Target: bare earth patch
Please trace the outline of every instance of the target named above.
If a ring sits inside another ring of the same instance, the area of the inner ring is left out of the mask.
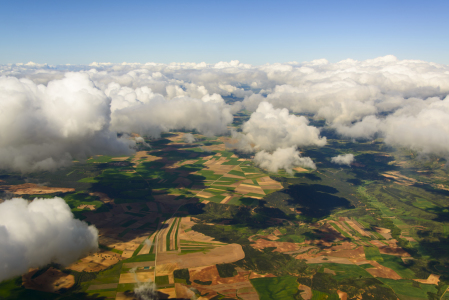
[[[86,208],[90,210],[95,210],[95,205],[88,205],[84,204],[77,207],[79,209],[84,209]]]
[[[23,285],[28,289],[38,290],[40,291],[56,293],[61,289],[67,289],[72,287],[75,283],[75,279],[73,275],[70,275],[58,270],[51,267],[46,272],[35,278],[31,277],[38,271],[37,269],[26,274],[22,276]]]
[[[383,266],[378,263],[374,261],[369,261],[369,264],[373,265],[376,268],[369,268],[365,270],[372,275],[372,276],[377,277],[393,279],[396,280],[401,279],[403,278],[399,275],[393,270],[387,267]]]
[[[348,293],[338,290],[337,293],[340,299],[341,300],[347,300],[348,295],[346,294]]]
[[[135,165],[136,168],[140,163],[145,162],[149,162],[157,160],[162,159],[161,157],[149,155],[147,151],[138,151],[134,156],[131,161],[131,163]]]
[[[93,254],[83,258],[67,267],[67,269],[74,270],[80,272],[86,271],[84,272],[97,272],[105,269],[117,263],[122,259],[120,254],[114,252],[108,251],[102,251]]]
[[[384,238],[388,240],[392,238],[391,231],[392,230],[380,227],[375,227],[374,229],[377,233],[381,234]]]
[[[228,245],[221,246],[212,249],[206,253],[198,252],[181,255],[169,253],[158,253],[158,264],[176,263],[178,266],[178,268],[191,268],[195,267],[213,265],[223,263],[231,263],[246,257],[240,244],[230,244]]]
[[[436,275],[432,274],[426,279],[415,279],[413,280],[424,284],[431,284],[438,285],[438,284],[440,280],[440,275]]]
[[[148,282],[151,278],[151,281],[154,277],[154,271],[150,271],[146,272],[126,273],[124,273],[120,274],[119,284],[127,283],[146,282]]]
[[[300,246],[294,243],[286,242],[282,242],[268,241],[264,239],[257,239],[254,244],[251,244],[252,247],[260,250],[266,248],[270,247],[274,247],[277,248],[273,251],[280,252],[288,252],[295,251],[300,249]]]
[[[379,249],[380,253],[384,254],[388,254],[390,255],[410,257],[411,255],[402,248],[400,247],[390,247],[384,246],[386,247],[380,247]]]
[[[39,185],[32,183],[24,183],[26,184],[14,185],[6,185],[0,186],[0,189],[19,195],[29,194],[33,195],[34,194],[42,194],[61,193],[74,192],[75,190],[76,189],[72,188],[48,187]]]
[[[301,284],[298,286],[298,290],[303,291],[300,294],[304,300],[309,300],[311,299],[313,294],[311,288],[305,285]]]
[[[236,276],[227,278],[221,278],[215,265],[206,267],[192,268],[189,270],[190,276],[190,280],[193,281],[192,285],[199,290],[205,293],[211,291],[207,297],[210,298],[219,293],[228,297],[236,297],[237,294],[239,298],[247,300],[254,300],[259,299],[257,292],[253,287],[248,278],[250,273],[247,271],[239,271]],[[194,282],[195,280],[205,282],[210,280],[211,285],[201,285]]]
[[[253,193],[264,195],[265,195],[265,193],[261,187],[252,185],[244,184],[240,184],[235,190],[236,192],[244,194]]]
[[[383,174],[381,175],[383,176],[390,179],[394,180],[397,184],[408,186],[415,184],[417,181],[416,179],[410,178],[403,175],[398,171],[390,171]]]

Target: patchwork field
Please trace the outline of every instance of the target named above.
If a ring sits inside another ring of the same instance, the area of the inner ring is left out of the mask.
[[[0,190],[30,199],[57,196],[64,198],[77,218],[95,225],[99,231],[99,250],[66,267],[55,264],[31,271],[19,279],[0,283],[0,298],[12,299],[10,295],[27,299],[74,299],[135,299],[135,287],[156,285],[160,299],[300,299],[449,299],[449,205],[447,171],[438,164],[421,162],[400,150],[384,149],[381,143],[356,143],[330,138],[326,147],[302,149],[303,155],[311,157],[317,164],[317,171],[296,167],[292,175],[282,171],[272,174],[255,166],[249,155],[236,152],[230,137],[209,138],[195,133],[196,142],[184,143],[183,132],[164,134],[160,139],[148,141],[152,148],[142,146],[134,155],[127,157],[94,156],[84,164],[77,163],[65,170],[24,181],[20,176],[6,175],[2,177]],[[330,157],[351,150],[356,156],[356,162],[346,168],[330,163]]]

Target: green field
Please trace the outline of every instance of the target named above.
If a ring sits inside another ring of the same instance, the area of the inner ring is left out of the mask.
[[[332,276],[334,277],[333,278],[338,281],[351,278],[370,278],[373,276],[364,270],[366,269],[356,265],[341,264],[331,263],[325,263],[323,264],[311,264],[311,266],[314,266],[319,267],[324,269],[325,268],[333,271],[337,274]]]
[[[378,262],[382,262],[383,260],[382,256],[380,253],[379,249],[376,247],[367,247],[365,246],[364,248],[365,256],[367,260],[373,260]]]
[[[394,280],[382,278],[378,279],[393,289],[395,293],[399,296],[400,299],[408,300],[408,297],[417,298],[428,299],[427,292],[436,293],[437,291],[434,285],[431,285],[416,283],[410,280]]]
[[[384,266],[392,269],[397,273],[403,278],[409,279],[416,278],[415,273],[405,265],[400,257],[389,255],[382,254],[381,257],[382,257],[382,261],[378,261],[380,264]]]
[[[282,277],[266,278],[251,279],[251,283],[256,290],[261,300],[293,300],[298,298],[294,297],[298,294],[298,283],[295,277],[287,276]]]
[[[187,259],[191,253],[208,253],[219,245],[240,244],[245,255],[243,259],[216,265],[220,278],[230,278],[238,275],[248,279],[253,272],[270,277],[250,279],[251,284],[261,299],[300,299],[299,283],[312,288],[312,299],[338,299],[337,290],[346,292],[349,299],[399,299],[403,300],[426,299],[449,299],[449,293],[443,294],[449,283],[449,192],[438,188],[437,184],[449,185],[448,170],[442,166],[445,161],[432,157],[421,159],[411,152],[387,146],[379,139],[372,141],[355,141],[341,138],[324,125],[323,120],[309,119],[328,135],[328,144],[322,147],[301,147],[302,156],[312,158],[318,169],[290,174],[282,170],[274,175],[257,167],[254,161],[238,161],[253,155],[230,149],[206,151],[204,147],[222,144],[219,138],[202,136],[194,132],[198,142],[191,145],[180,145],[167,139],[179,133],[163,133],[160,139],[149,140],[152,148],[145,149],[146,154],[160,158],[153,161],[140,161],[137,167],[131,164],[132,157],[120,165],[109,156],[94,156],[84,164],[78,163],[54,172],[32,173],[25,177],[20,174],[1,174],[2,184],[22,184],[28,182],[48,182],[48,186],[73,187],[75,192],[40,195],[23,195],[27,199],[59,196],[65,199],[76,218],[87,220],[94,225],[96,221],[101,233],[105,228],[113,242],[102,242],[99,248],[122,255],[123,251],[112,248],[114,244],[126,243],[136,238],[149,237],[170,218],[175,218],[167,233],[168,238],[173,232],[175,239],[174,245],[170,245],[170,239],[166,239],[165,251],[181,250],[170,254],[177,259]],[[0,283],[0,299],[91,299],[114,298],[117,292],[133,291],[135,284],[119,284],[116,289],[86,290],[92,285],[119,283],[120,274],[128,273],[132,267],[122,267],[124,263],[155,261],[154,244],[148,254],[137,255],[144,246],[142,241],[132,256],[101,272],[78,272],[65,270],[61,265],[56,267],[75,276],[75,287],[58,295],[24,289],[20,277]],[[308,254],[315,257],[334,255],[331,247],[340,246],[350,242],[350,248],[363,247],[366,260],[374,261],[394,271],[404,279],[394,280],[371,276],[366,270],[375,267],[365,262],[361,264],[311,263],[296,256]],[[196,279],[191,269],[174,269],[173,277],[175,282],[185,285],[199,296],[212,282],[208,278]],[[265,187],[255,179],[266,176],[282,184],[282,190],[263,189],[267,195],[252,193],[244,195],[230,185],[248,180],[247,185]],[[216,173],[207,167],[207,157],[229,159],[222,166],[239,166],[242,171],[232,170],[228,173],[242,178],[230,178]],[[403,260],[398,256],[381,254],[373,240],[378,240],[386,246],[396,244],[411,255],[410,260]],[[359,165],[337,166],[329,160],[340,153],[353,153]],[[256,248],[256,242],[295,243],[294,250],[279,250],[274,247]],[[416,184],[405,185],[383,175],[387,172],[397,172],[415,180]],[[363,236],[343,221],[344,217],[358,221],[371,235]],[[441,286],[421,284],[412,279],[426,279],[431,274],[440,275]],[[202,234],[213,239],[214,243],[187,240],[182,235],[190,232],[194,237]],[[156,283],[161,287],[174,287],[170,282],[170,276],[156,276]],[[182,217],[190,217],[194,227],[183,228],[180,221]],[[195,196],[201,189],[212,194],[210,198]],[[167,167],[190,160],[196,161],[177,168]],[[379,228],[388,229],[391,235],[384,237],[378,232]],[[233,199],[225,204],[219,203],[229,194]],[[108,195],[112,202],[105,201],[97,193]],[[149,267],[140,267],[136,272],[147,272]],[[219,294],[214,300],[232,298]],[[249,113],[239,112],[240,116],[249,117]],[[343,225],[348,228],[350,235],[343,229]],[[90,205],[81,210],[80,205]]]

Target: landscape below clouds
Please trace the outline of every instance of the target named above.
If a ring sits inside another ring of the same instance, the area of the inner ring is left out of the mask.
[[[271,299],[273,294],[305,299],[331,298],[352,299],[394,299],[419,294],[424,299],[431,294],[441,300],[449,286],[448,221],[449,97],[449,67],[423,61],[399,60],[392,55],[364,61],[346,60],[336,63],[323,60],[254,66],[235,61],[212,64],[201,63],[139,64],[134,63],[48,66],[31,63],[0,66],[0,239],[0,298],[9,293],[24,297],[38,292],[55,294],[55,299],[94,297],[125,299],[158,297],[212,299]]]

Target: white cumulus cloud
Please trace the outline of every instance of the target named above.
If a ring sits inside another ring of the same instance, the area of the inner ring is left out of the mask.
[[[117,138],[117,135],[109,130],[110,120],[110,101],[106,95],[96,87],[86,74],[76,73],[67,73],[63,79],[50,81],[47,86],[37,85],[30,80],[11,77],[0,77],[0,167],[25,172],[41,170],[50,170],[70,164],[73,158],[86,158],[94,154],[129,154],[129,141]]]
[[[189,144],[195,142],[196,140],[194,136],[190,133],[187,133],[183,135],[183,138],[184,142],[189,143]]]
[[[254,160],[255,164],[262,168],[275,173],[280,169],[284,169],[291,174],[293,167],[301,167],[313,169],[316,169],[316,166],[312,160],[308,157],[301,157],[299,151],[297,151],[295,147],[289,147],[287,148],[277,148],[274,152],[270,153],[264,150],[259,152],[255,154]]]
[[[189,128],[211,134],[223,133],[231,120],[229,114],[234,114],[242,107],[255,113],[262,102],[269,102],[275,111],[285,109],[294,114],[307,114],[317,119],[324,119],[327,126],[335,129],[339,134],[352,138],[363,138],[384,137],[389,144],[444,156],[449,155],[449,146],[445,143],[446,119],[444,107],[432,122],[433,131],[427,126],[425,119],[431,109],[439,103],[443,106],[449,91],[449,66],[416,60],[400,60],[392,55],[382,57],[360,61],[349,59],[334,63],[321,59],[308,62],[296,62],[268,64],[260,66],[253,66],[234,61],[214,64],[198,63],[147,63],[143,64],[129,63],[94,63],[88,66],[51,66],[32,63],[0,66],[0,75],[18,78],[22,83],[33,82],[34,86],[27,84],[24,93],[30,100],[25,104],[18,101],[15,109],[8,106],[6,115],[20,116],[22,112],[31,118],[40,118],[41,111],[27,109],[36,106],[48,87],[66,79],[68,71],[88,78],[96,90],[85,88],[96,99],[98,91],[103,92],[110,101],[110,131],[142,130],[156,136],[166,129]],[[15,169],[37,168],[41,165],[61,165],[68,160],[68,154],[73,157],[73,151],[58,150],[61,143],[54,143],[41,149],[32,149],[24,156],[37,155],[38,157],[28,160],[27,167],[19,166],[12,156],[2,160],[9,162],[9,167],[16,165]],[[255,136],[246,145],[252,149],[258,144],[261,149],[272,151],[278,146],[267,147],[254,131]],[[196,115],[189,109],[184,116],[180,111],[191,99],[202,115]],[[293,138],[276,138],[282,148],[296,145]],[[399,121],[421,123],[426,129],[412,125],[395,127]],[[167,119],[165,109],[174,109],[173,121]],[[66,111],[60,118],[73,122]],[[170,101],[179,101],[180,110],[176,108]],[[99,114],[99,121],[104,120],[102,112],[92,109]],[[14,129],[27,127],[20,121],[21,127],[16,124]],[[234,102],[233,106],[224,104],[224,100]],[[418,141],[421,137],[425,140],[424,147]],[[0,93],[10,97],[4,88]],[[77,144],[91,144],[84,142],[81,138]],[[35,133],[41,129],[38,121]],[[58,154],[40,155],[52,151]],[[27,129],[31,136],[39,136]],[[73,91],[67,88],[63,95]],[[212,106],[203,105],[196,101],[201,101]],[[228,112],[216,113],[217,109]],[[198,120],[190,120],[191,115]],[[255,115],[252,121],[258,121]],[[46,141],[51,139],[44,135]]]
[[[331,160],[333,163],[343,165],[350,165],[354,160],[354,155],[352,154],[344,154],[333,157],[332,156]]]
[[[291,115],[287,109],[275,109],[269,102],[261,102],[256,110],[251,116],[249,120],[243,124],[241,138],[245,140],[255,150],[263,150],[272,151],[280,147],[285,148],[295,146],[306,146],[311,145],[324,146],[326,143],[326,137],[320,137],[320,130],[313,126],[308,126],[309,122],[304,116],[299,116]]]
[[[41,267],[53,262],[66,266],[91,252],[97,251],[98,245],[98,230],[93,226],[89,226],[84,222],[75,219],[69,207],[63,199],[56,197],[52,199],[35,199],[31,203],[21,198],[14,198],[0,204],[0,281],[20,275],[27,272],[29,268]]]

